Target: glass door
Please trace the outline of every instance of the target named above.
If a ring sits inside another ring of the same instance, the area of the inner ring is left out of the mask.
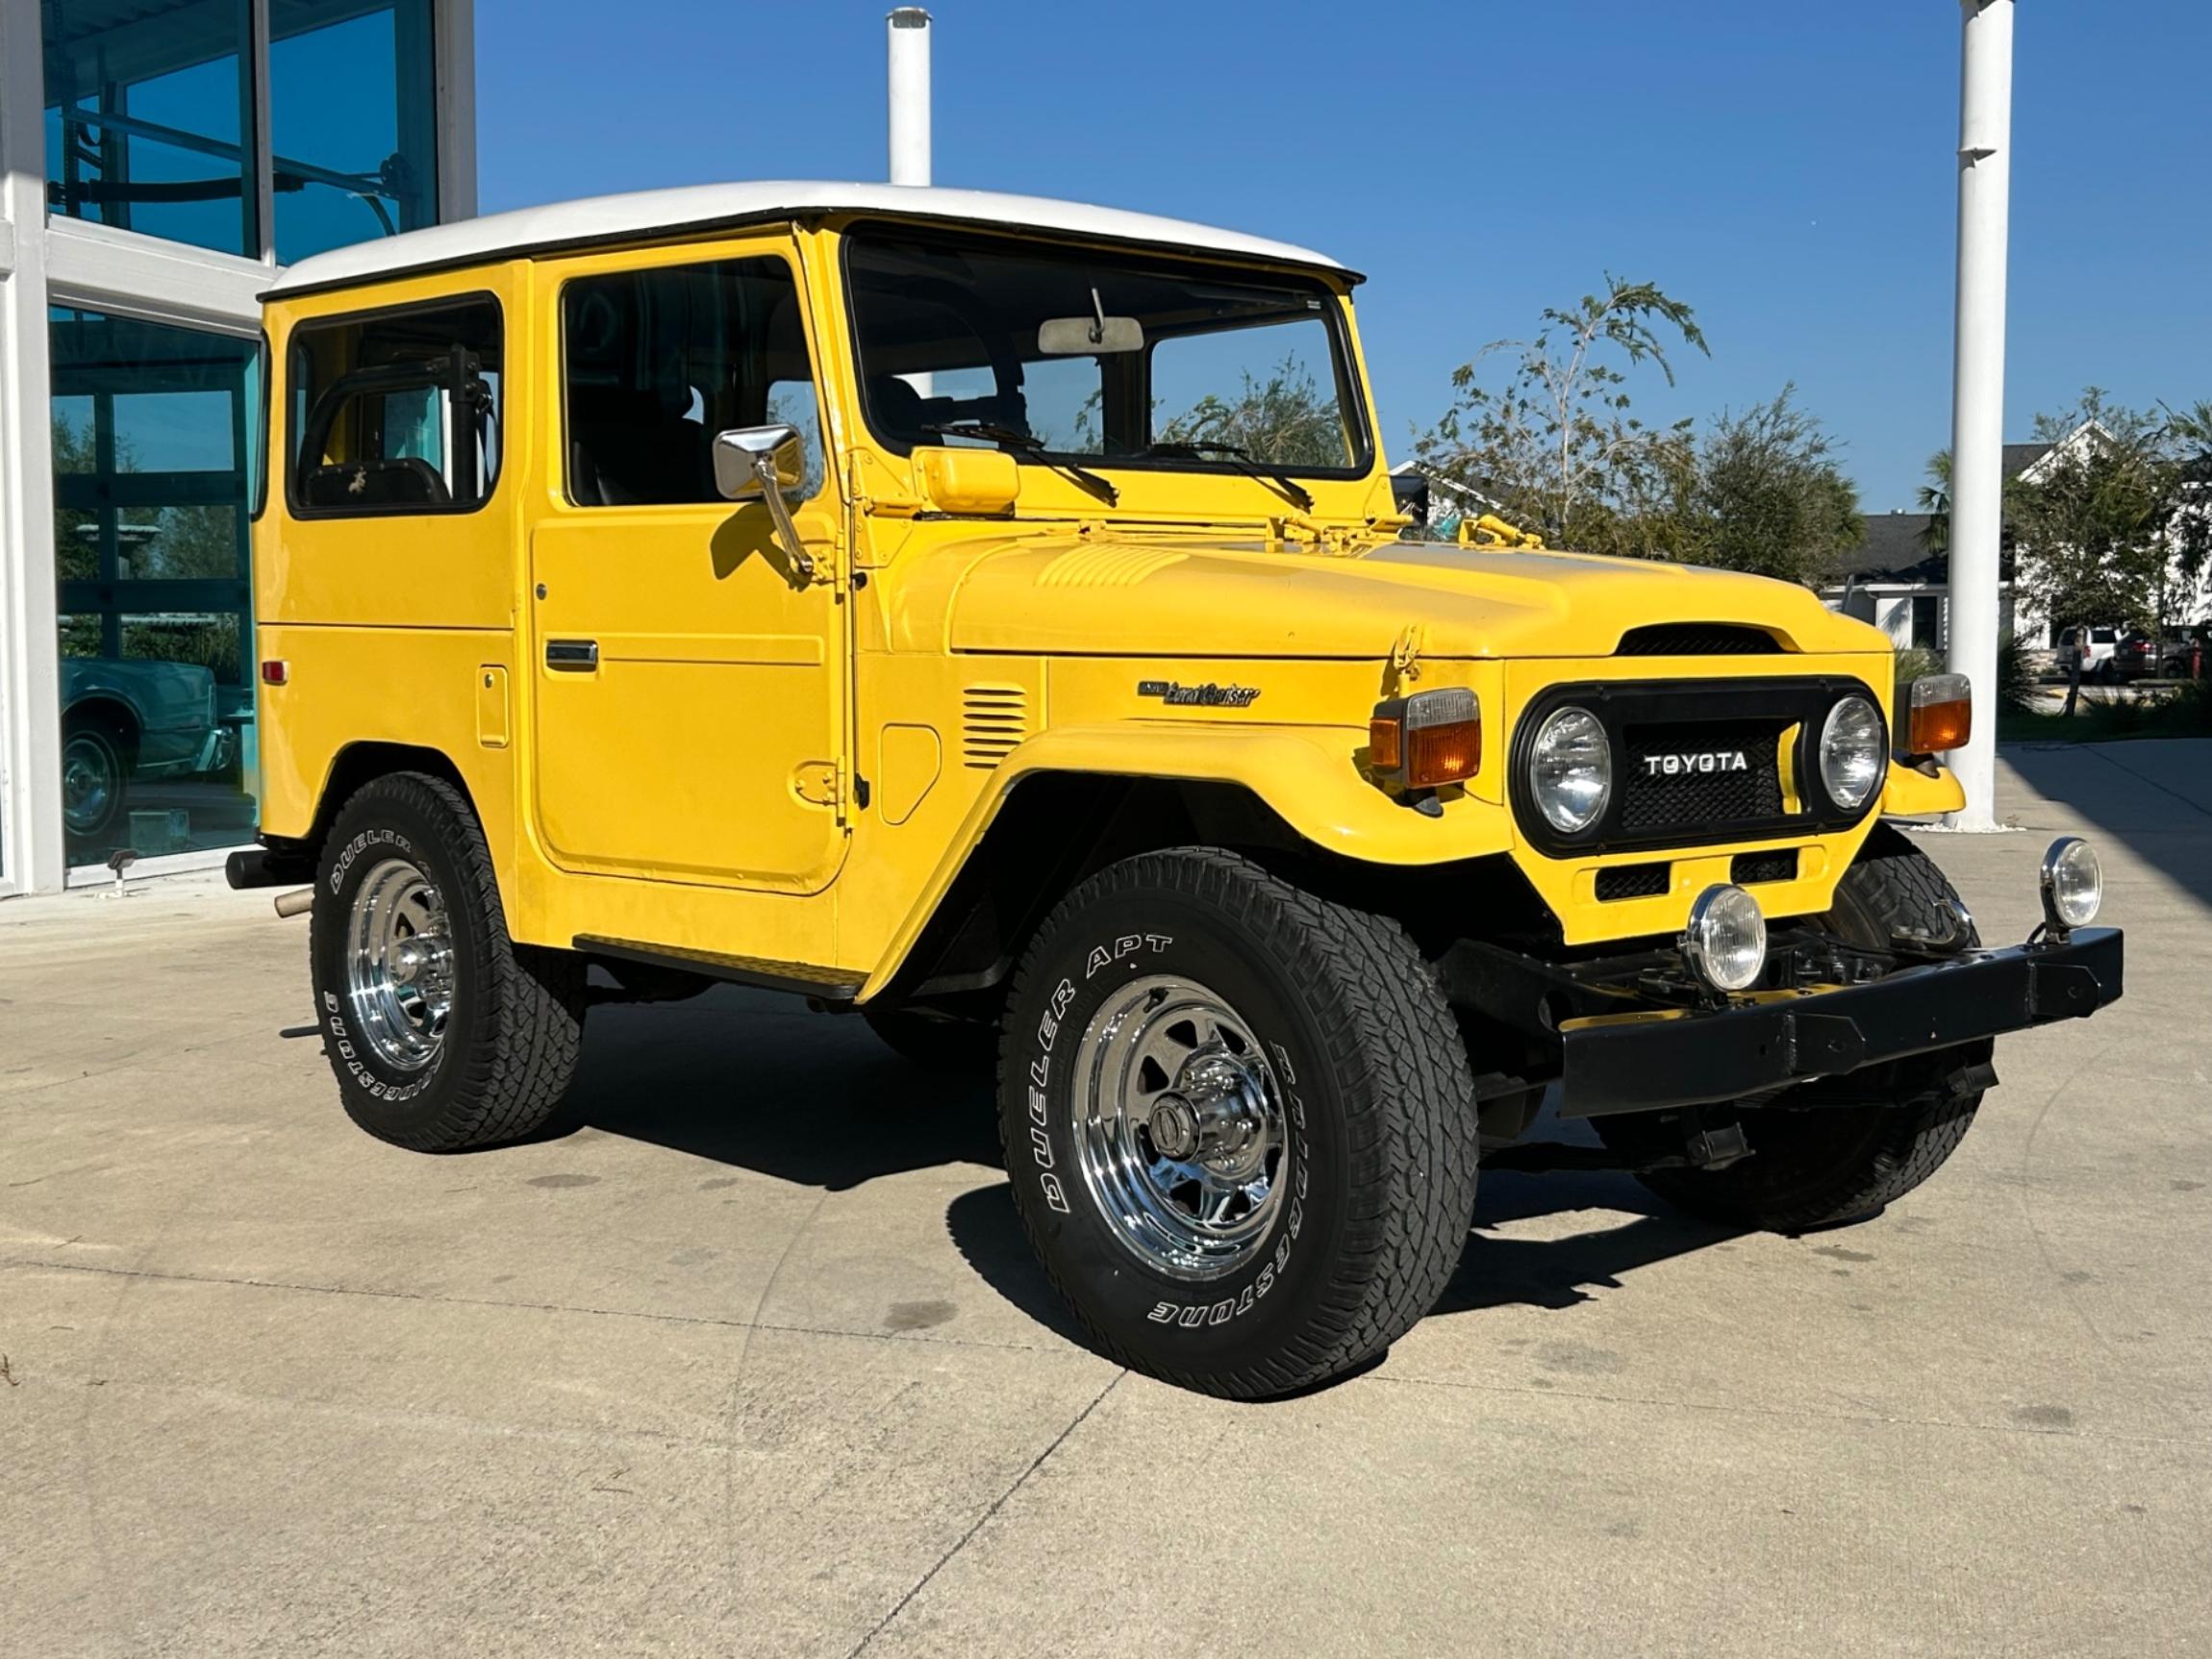
[[[69,308],[50,313],[56,570],[60,615],[63,808],[68,864],[100,865],[120,847],[147,857],[239,844],[252,839],[256,822],[253,652],[249,544],[249,461],[259,446],[261,348],[249,339]]]

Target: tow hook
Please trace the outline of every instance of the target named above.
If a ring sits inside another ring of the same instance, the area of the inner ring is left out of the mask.
[[[1697,1129],[1688,1136],[1685,1146],[1687,1160],[1692,1167],[1706,1169],[1722,1169],[1749,1155],[1750,1150],[1741,1123],[1729,1123],[1716,1127]]]

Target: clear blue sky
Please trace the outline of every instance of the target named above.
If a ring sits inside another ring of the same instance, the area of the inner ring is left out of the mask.
[[[1771,396],[1787,380],[1840,440],[1868,512],[1909,506],[1926,454],[1948,442],[1960,9],[1947,0],[1653,5],[1647,0],[1366,0],[1365,5],[942,0],[935,5],[936,182],[1070,197],[1204,220],[1315,245],[1369,274],[1359,312],[1393,456],[1448,401],[1448,371],[1488,340],[1528,333],[1540,306],[1587,291],[1607,271],[1656,281],[1695,306],[1713,347],[1645,405],[1655,415],[1705,414]],[[2007,438],[2094,382],[2128,404],[2212,398],[2211,9],[2199,0],[2020,0],[2017,34]],[[485,211],[599,191],[746,177],[884,177],[884,3],[716,0],[478,0],[480,171]]]

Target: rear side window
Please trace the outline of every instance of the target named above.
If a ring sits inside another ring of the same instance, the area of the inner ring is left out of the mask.
[[[2117,636],[2115,630],[2110,628],[2094,628],[2091,632],[2091,640],[2093,643],[2111,643],[2115,641]]]
[[[502,333],[498,304],[490,295],[472,295],[456,301],[306,322],[292,332],[289,363],[288,499],[295,516],[318,517],[472,511],[490,498],[501,463]]]

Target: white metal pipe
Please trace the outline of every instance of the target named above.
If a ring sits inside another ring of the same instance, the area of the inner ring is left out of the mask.
[[[926,187],[931,183],[931,117],[930,14],[920,7],[909,6],[893,9],[887,17],[889,98],[889,177],[892,185]]]
[[[2014,0],[1962,0],[1962,80],[1958,182],[1958,226],[1949,540],[1948,667],[1972,680],[1973,740],[1948,758],[1966,792],[1966,806],[1947,820],[1956,829],[1995,829],[1994,764],[2002,494],[2002,433]]]

